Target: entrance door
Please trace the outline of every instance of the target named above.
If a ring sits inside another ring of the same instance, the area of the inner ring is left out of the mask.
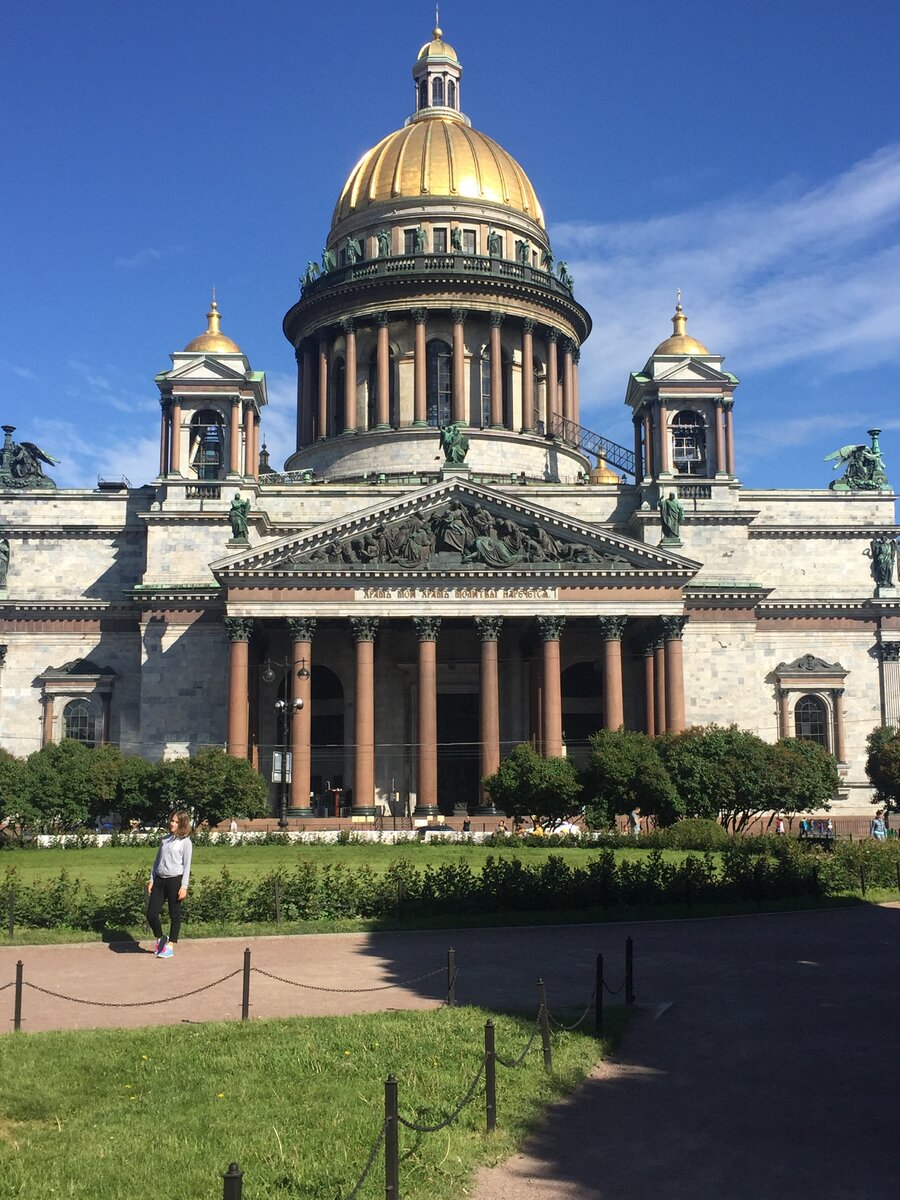
[[[479,796],[480,745],[479,740],[479,694],[439,693],[437,706],[438,744],[438,802],[441,813],[447,816],[459,811],[474,812]]]

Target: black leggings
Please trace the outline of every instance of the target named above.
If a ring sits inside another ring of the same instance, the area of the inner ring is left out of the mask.
[[[181,886],[182,876],[172,877],[154,876],[152,889],[147,906],[147,920],[156,939],[162,938],[163,932],[160,917],[164,901],[167,902],[170,921],[169,939],[177,944],[181,922],[181,902],[177,896]]]

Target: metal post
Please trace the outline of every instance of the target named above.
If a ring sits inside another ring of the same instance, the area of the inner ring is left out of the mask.
[[[22,997],[23,983],[23,965],[22,960],[18,960],[16,967],[16,971],[14,997],[14,1030],[19,1031],[21,1027]]]
[[[488,1020],[484,1027],[485,1069],[486,1123],[487,1132],[492,1132],[496,1130],[496,1066],[495,1043],[495,1028],[492,1021]]]
[[[538,990],[539,1011],[538,1016],[543,1048],[544,1069],[548,1072],[552,1072],[552,1052],[550,1038],[550,1032],[549,1015],[546,1004],[545,987],[543,980],[539,979],[537,984]]]
[[[239,1170],[238,1165],[232,1162],[223,1176],[223,1200],[242,1200],[242,1188],[243,1172]]]
[[[243,1022],[249,1019],[250,991],[251,952],[249,948],[245,948],[243,959],[243,978],[242,1001],[242,1009],[241,1018]]]
[[[635,1002],[634,985],[633,964],[633,940],[630,936],[626,937],[625,948],[625,1000],[627,1005],[633,1005]]]
[[[278,927],[281,923],[280,884],[281,883],[277,875],[274,879],[274,896],[275,922]]]
[[[398,1087],[396,1078],[391,1073],[385,1082],[384,1093],[385,1116],[385,1200],[399,1200],[399,1150]]]
[[[447,958],[447,1007],[454,1007],[456,1004],[455,984],[456,982],[456,958],[454,948],[449,948]]]
[[[11,889],[8,894],[8,935],[11,941],[14,936],[14,918],[15,892]],[[900,879],[900,874],[897,878]]]
[[[598,953],[596,963],[595,1006],[595,1036],[601,1036],[603,1031],[603,1004],[604,1000],[603,996],[604,984],[604,962],[602,953]]]

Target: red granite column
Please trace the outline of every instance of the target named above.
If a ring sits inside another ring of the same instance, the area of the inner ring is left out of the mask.
[[[644,698],[645,720],[645,733],[652,738],[656,734],[655,713],[654,643],[650,639],[645,643],[644,652]]]
[[[480,680],[480,741],[481,747],[480,778],[494,774],[500,765],[500,701],[498,659],[498,641],[503,621],[502,617],[484,617],[474,619],[481,643]],[[495,806],[482,787],[479,813],[494,813]]]
[[[465,396],[465,359],[464,326],[466,311],[462,309],[452,309],[453,329],[452,368],[452,421],[457,422],[467,423]]]
[[[778,706],[778,738],[784,738],[791,736],[789,721],[789,692],[785,689],[779,687],[777,692]]]
[[[527,318],[523,320],[522,339],[522,432],[532,432],[535,428],[534,356],[533,341],[534,320]]]
[[[644,445],[644,461],[643,466],[644,474],[644,478],[651,476],[654,470],[653,431],[653,426],[651,413],[649,405],[645,405],[643,411]]]
[[[300,365],[301,376],[300,389],[300,421],[298,425],[299,435],[303,446],[311,445],[314,439],[313,430],[314,415],[313,406],[313,376],[314,372],[313,355],[310,343],[306,341],[302,351]]]
[[[318,344],[318,376],[317,437],[320,441],[328,436],[328,401],[329,379],[329,346],[326,337],[320,337]]]
[[[657,735],[664,733],[667,727],[666,720],[666,674],[665,641],[660,631],[654,646],[655,706],[655,730]]]
[[[503,382],[501,336],[500,329],[504,314],[500,312],[492,311],[489,316],[490,324],[490,385],[491,389],[490,410],[491,428],[500,429],[504,428],[503,409]]]
[[[641,433],[642,427],[640,418],[636,415],[633,419],[634,449],[635,467],[635,481],[640,481],[644,474],[642,458],[642,440]]]
[[[170,405],[167,400],[161,400],[160,451],[160,459],[159,474],[163,478],[168,472],[170,437],[169,439]]]
[[[538,625],[542,642],[543,672],[543,734],[544,754],[548,757],[562,756],[563,742],[560,661],[560,637],[565,624],[565,617],[538,617]]]
[[[229,452],[229,476],[235,476],[240,474],[241,426],[240,421],[242,401],[239,397],[231,397]]]
[[[563,394],[563,416],[567,422],[574,422],[573,370],[573,362],[572,358],[573,344],[570,338],[564,338],[562,342],[563,357],[562,372]]]
[[[840,763],[846,762],[846,755],[843,699],[844,695],[844,689],[834,689],[832,693],[833,703],[833,733],[834,757]]]
[[[42,728],[42,747],[51,744],[53,740],[54,700],[53,696],[45,693],[43,697]]]
[[[438,815],[437,671],[436,642],[441,622],[440,617],[430,618],[414,618],[413,623],[418,639],[418,711],[417,740],[418,746],[416,802],[414,816],[421,818]]]
[[[170,458],[171,462],[170,473],[175,476],[181,476],[180,464],[181,458],[181,426],[182,416],[181,399],[173,396],[171,408],[170,449]]]
[[[660,399],[657,409],[660,457],[659,468],[661,474],[670,474],[670,462],[668,432],[668,410],[666,404]]]
[[[717,398],[713,407],[715,426],[715,450],[716,458],[715,471],[716,475],[723,475],[727,473],[727,466],[723,425],[723,402],[722,398]]]
[[[683,632],[686,621],[684,616],[663,619],[663,633],[665,641],[665,666],[666,731],[680,733],[685,727],[685,707],[682,641]]]
[[[377,317],[377,362],[376,366],[377,380],[377,395],[376,428],[382,430],[390,429],[390,409],[389,405],[390,385],[389,314],[380,312]]]
[[[312,817],[312,808],[310,804],[311,780],[311,646],[317,620],[313,618],[288,618],[288,625],[292,642],[292,674],[294,698],[302,701],[302,707],[292,710],[291,727],[291,740],[292,762],[289,811],[291,816],[302,817]]]
[[[622,673],[621,641],[627,620],[625,617],[600,617],[599,623],[603,647],[602,674],[603,682],[604,728],[616,731],[624,725],[623,684]]]
[[[411,310],[415,323],[414,346],[414,399],[413,426],[418,427],[427,426],[427,385],[426,362],[426,324],[429,310],[422,308]]]
[[[580,403],[579,378],[580,348],[576,345],[573,350],[572,356],[573,366],[573,380],[572,384],[573,406],[573,419],[576,424],[580,424]]]
[[[341,322],[341,326],[345,335],[345,375],[343,429],[344,434],[356,433],[357,354],[356,349],[356,336],[353,320],[348,318]]]
[[[355,697],[355,764],[351,815],[375,815],[375,758],[374,643],[378,625],[378,618],[351,618],[351,625],[356,646]]]
[[[227,752],[234,757],[247,758],[249,749],[249,641],[253,628],[253,619],[226,617],[224,623],[230,644],[228,705],[227,716]]]
[[[254,479],[259,479],[259,418],[256,410],[251,404],[247,408],[248,442],[247,452],[250,459],[245,466],[245,473]]]
[[[550,328],[547,334],[547,428],[545,432],[549,435],[557,433],[556,424],[554,418],[561,415],[559,409],[558,382],[558,364],[557,345],[560,334],[558,330]]]
[[[724,402],[725,424],[725,436],[726,446],[727,468],[729,476],[734,477],[735,473],[734,447],[733,426],[733,400],[727,400]]]

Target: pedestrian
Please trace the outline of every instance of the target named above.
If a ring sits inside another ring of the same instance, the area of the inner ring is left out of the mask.
[[[471,830],[471,819],[467,816],[462,823],[462,832],[468,834]]]
[[[630,813],[628,818],[629,826],[629,831],[633,837],[639,837],[641,833],[641,808],[635,807]]]
[[[882,810],[877,810],[872,820],[870,830],[870,836],[876,840],[886,840],[886,825],[883,817]]]
[[[495,832],[496,836],[508,836],[508,828],[505,820],[501,818],[498,822]]]
[[[236,818],[232,817],[229,824],[229,832],[233,835],[237,833],[238,829]]]
[[[170,816],[168,824],[169,832],[163,839],[158,850],[147,887],[148,892],[147,919],[156,940],[154,950],[158,958],[171,958],[178,941],[181,921],[181,904],[188,892],[192,857],[191,822],[189,814],[184,811],[176,811]],[[170,928],[168,936],[163,931],[160,918],[164,901],[168,906]]]
[[[808,835],[809,827],[806,818],[802,818],[799,827],[799,837],[804,840]]]
[[[785,823],[783,817],[779,814],[776,818],[776,824],[775,831],[776,835],[783,836],[785,835]]]

